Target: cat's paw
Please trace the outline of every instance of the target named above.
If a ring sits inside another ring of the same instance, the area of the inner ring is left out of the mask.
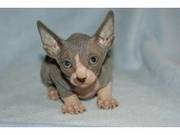
[[[64,113],[77,114],[84,112],[86,110],[84,105],[80,103],[75,103],[73,104],[64,104],[63,108],[62,109],[63,114]]]
[[[60,95],[58,91],[59,90],[57,90],[54,88],[49,88],[48,92],[48,96],[50,100],[56,101],[60,99]]]
[[[101,98],[97,99],[97,104],[99,108],[107,110],[109,109],[113,109],[117,107],[118,106],[118,102],[114,99],[113,98],[107,99],[99,99]]]

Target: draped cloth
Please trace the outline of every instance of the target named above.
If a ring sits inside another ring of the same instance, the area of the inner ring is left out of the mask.
[[[180,126],[180,72],[180,9],[113,9],[115,16],[115,41],[113,47],[113,95],[119,102],[119,107],[113,110],[106,111],[98,109],[96,105],[96,98],[82,102],[86,107],[87,111],[79,115],[65,115],[61,113],[62,102],[49,101],[47,97],[47,91],[41,82],[40,75],[40,68],[42,60],[45,54],[41,46],[40,38],[36,26],[36,20],[42,20],[47,26],[64,39],[74,32],[79,32],[93,35],[104,18],[108,9],[0,9],[0,84],[0,126]]]

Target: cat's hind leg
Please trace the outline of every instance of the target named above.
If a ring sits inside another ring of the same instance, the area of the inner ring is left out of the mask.
[[[48,96],[50,100],[56,101],[60,99],[60,95],[59,91],[54,87],[56,86],[49,86],[48,89]]]
[[[46,62],[47,58],[48,57],[46,57],[43,63],[42,63],[40,75],[41,75],[41,79],[44,85],[47,87],[48,91],[48,96],[50,100],[54,100],[55,101],[60,99],[60,95],[59,92],[55,86],[51,78],[50,77],[50,72],[49,74],[50,69],[50,65]]]

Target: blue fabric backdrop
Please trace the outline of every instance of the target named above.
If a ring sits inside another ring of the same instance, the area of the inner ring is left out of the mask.
[[[180,9],[112,9],[115,13],[115,27],[116,37],[113,52],[113,94],[121,104],[117,109],[110,111],[104,111],[97,109],[95,98],[87,101],[83,101],[87,108],[87,112],[76,116],[64,115],[59,111],[62,105],[61,101],[57,102],[49,101],[47,97],[47,90],[41,83],[39,74],[42,57],[45,53],[41,47],[40,38],[36,26],[36,21],[41,20],[62,37],[66,38],[74,32],[80,32],[92,35],[96,30],[102,21],[108,9],[0,9],[0,125],[3,126],[180,126],[180,60]]]

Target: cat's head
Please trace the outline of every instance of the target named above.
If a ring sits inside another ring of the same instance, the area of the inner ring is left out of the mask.
[[[106,16],[103,22],[93,36],[89,36],[85,34],[78,33],[72,34],[69,38],[65,40],[61,38],[58,36],[48,28],[42,22],[38,21],[37,24],[44,50],[45,50],[48,56],[56,60],[59,65],[61,70],[66,77],[73,85],[78,87],[85,88],[87,87],[94,82],[95,82],[100,71],[105,58],[108,51],[111,47],[113,43],[114,35],[114,16],[112,11],[109,11]]]

